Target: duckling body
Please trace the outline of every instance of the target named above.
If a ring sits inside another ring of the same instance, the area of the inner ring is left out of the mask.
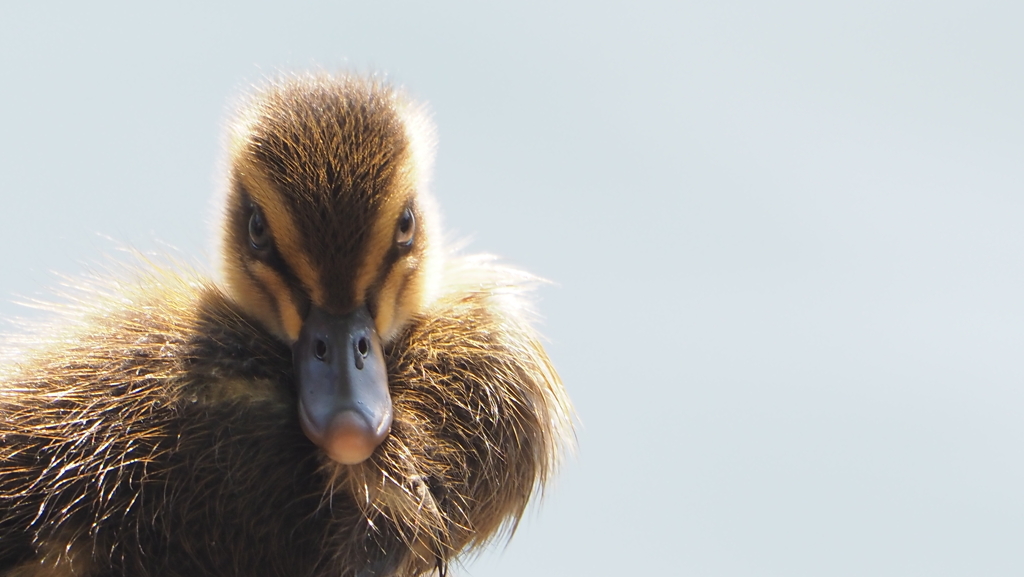
[[[445,567],[456,555],[486,541],[517,520],[531,495],[547,479],[568,429],[568,403],[557,376],[524,317],[521,294],[530,277],[477,258],[445,258],[438,248],[431,204],[423,189],[427,143],[417,141],[421,121],[394,91],[365,79],[317,77],[287,79],[260,92],[240,114],[233,132],[221,251],[224,282],[217,284],[192,273],[150,269],[92,294],[66,322],[27,348],[0,373],[0,576],[125,576],[416,575]]]

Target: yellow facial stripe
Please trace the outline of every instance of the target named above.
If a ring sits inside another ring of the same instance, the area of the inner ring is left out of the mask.
[[[407,202],[405,195],[389,195],[379,210],[377,217],[370,232],[369,238],[364,250],[362,261],[355,276],[354,287],[354,294],[360,299],[365,298],[371,285],[377,280],[388,252],[394,245],[394,238],[397,221],[405,207]],[[378,316],[385,313],[379,311]]]
[[[273,312],[274,306],[268,294],[257,286],[248,271],[246,262],[239,259],[229,261],[223,270],[230,294],[246,311],[256,317],[275,333],[281,333],[279,321]]]
[[[251,273],[262,283],[268,293],[272,295],[276,303],[281,327],[290,342],[297,341],[302,325],[302,318],[292,296],[292,292],[282,278],[270,267],[259,261],[251,261],[249,265]]]
[[[322,303],[323,295],[318,272],[310,261],[305,251],[294,219],[281,199],[280,195],[254,167],[246,167],[240,174],[241,182],[262,210],[267,221],[271,235],[281,257],[285,260],[304,287],[308,291],[313,302]]]
[[[378,297],[378,311],[375,321],[377,332],[386,343],[395,336],[393,332],[397,325],[404,324],[408,315],[407,307],[403,307],[400,301],[405,294],[410,277],[413,273],[414,263],[407,258],[398,261],[384,282]]]

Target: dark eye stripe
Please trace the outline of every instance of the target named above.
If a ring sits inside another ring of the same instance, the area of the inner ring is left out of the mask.
[[[273,318],[277,319],[281,319],[281,313],[279,303],[272,293],[266,287],[262,279],[259,279],[248,267],[244,267],[243,271],[250,281],[248,284],[260,293],[273,310]]]
[[[377,274],[367,290],[368,304],[372,316],[376,317],[377,310],[379,306],[379,301],[380,293],[388,276],[393,268],[395,264],[402,255],[408,252],[407,247],[402,247],[398,245],[393,245],[385,254],[378,269]]]
[[[276,272],[280,275],[291,291],[292,300],[298,309],[300,314],[304,318],[308,311],[309,303],[308,293],[297,276],[280,253],[276,246],[271,246],[262,260]]]
[[[258,259],[266,264],[280,276],[290,290],[292,300],[298,309],[300,314],[304,319],[309,307],[309,299],[307,291],[291,267],[279,252],[276,245],[272,242],[265,218],[262,214],[264,231],[267,237],[265,247],[256,247],[260,252],[253,253]],[[247,191],[243,187],[240,191],[241,207],[253,206],[255,210],[259,210]],[[260,285],[259,279],[253,279],[255,284]],[[260,291],[266,293],[265,289],[261,285]],[[248,242],[252,243],[251,237]]]

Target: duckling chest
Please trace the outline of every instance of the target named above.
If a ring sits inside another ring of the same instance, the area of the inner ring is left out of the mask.
[[[321,472],[316,449],[301,432],[295,408],[288,351],[239,317],[226,315],[220,303],[209,311],[199,306],[188,330],[153,317],[112,319],[94,335],[50,358],[31,357],[17,376],[0,383],[0,541],[0,572],[46,566],[46,550],[86,555],[100,574],[167,575],[254,575],[313,574],[322,556],[331,526],[357,514],[349,499],[334,494],[328,477]]]

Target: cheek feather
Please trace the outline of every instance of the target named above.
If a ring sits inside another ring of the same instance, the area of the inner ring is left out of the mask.
[[[292,298],[292,293],[286,284],[274,270],[262,262],[252,261],[249,265],[251,272],[273,297],[276,304],[277,314],[277,324],[290,344],[297,340],[302,327],[302,316]]]
[[[261,286],[261,282],[247,264],[240,257],[227,263],[221,271],[227,286],[227,292],[236,303],[246,312],[260,321],[273,332],[277,333],[281,332],[279,321],[276,311],[276,305],[270,294]]]
[[[417,259],[411,255],[398,261],[388,276],[380,290],[378,298],[378,312],[375,320],[378,333],[384,342],[389,342],[394,338],[415,310],[419,309],[418,294],[418,274]]]
[[[375,323],[378,334],[384,342],[390,341],[392,336],[391,333],[396,314],[397,280],[401,279],[404,285],[404,271],[398,271],[396,266],[388,276],[381,288],[376,299],[377,303],[377,310],[375,319]]]

